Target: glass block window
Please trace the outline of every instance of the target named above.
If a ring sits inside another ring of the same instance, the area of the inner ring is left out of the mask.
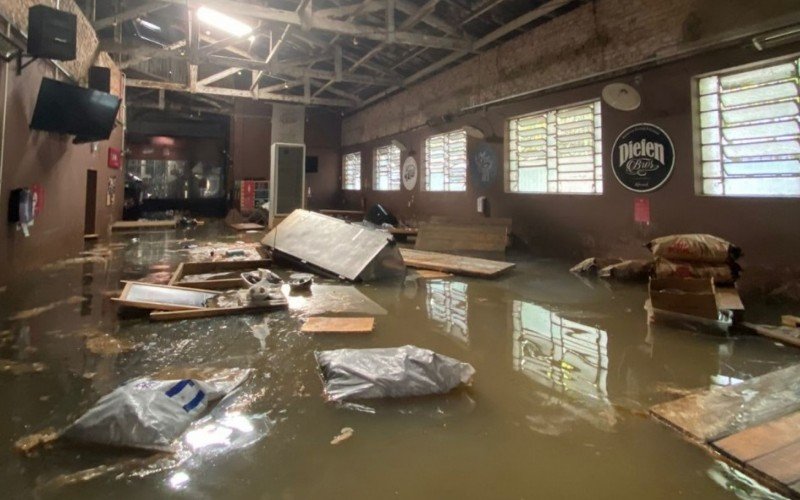
[[[343,159],[342,182],[342,189],[347,190],[360,190],[361,184],[361,152],[355,152],[344,155]]]
[[[394,144],[376,148],[374,156],[373,185],[373,189],[379,191],[391,191],[400,189],[401,165],[400,166],[401,153],[400,148]]]
[[[511,119],[508,123],[508,161],[506,167],[506,190],[510,192],[529,193],[553,193],[598,194],[603,193],[601,114],[600,100],[531,114]]]
[[[798,85],[800,58],[789,61],[775,63],[755,69],[722,73],[697,79],[697,90],[700,132],[698,137],[702,194],[715,196],[790,197],[800,196],[800,91]]]
[[[433,136],[428,138],[425,143],[425,175],[424,190],[429,191],[466,191],[467,163],[467,135],[465,129]]]

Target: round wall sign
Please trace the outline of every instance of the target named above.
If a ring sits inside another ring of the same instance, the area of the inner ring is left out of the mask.
[[[632,191],[643,193],[653,191],[661,187],[670,177],[674,167],[675,157],[674,146],[669,136],[660,127],[647,123],[640,123],[627,128],[616,138],[611,155],[612,169],[616,177],[623,186]]]
[[[416,160],[410,155],[405,161],[402,168],[402,182],[404,187],[408,190],[413,190],[416,184],[418,175],[418,169]]]
[[[473,178],[475,183],[483,187],[488,187],[496,178],[498,170],[499,160],[495,151],[487,142],[481,142],[476,147],[471,157],[471,169]]]

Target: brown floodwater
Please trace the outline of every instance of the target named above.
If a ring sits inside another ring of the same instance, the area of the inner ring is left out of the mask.
[[[518,267],[497,281],[462,278],[363,284],[344,290],[332,281],[318,280],[310,296],[292,297],[290,310],[265,314],[158,323],[136,314],[120,315],[108,296],[125,280],[147,275],[153,263],[177,264],[182,259],[180,240],[257,241],[259,234],[234,235],[219,223],[195,229],[114,235],[109,243],[87,244],[87,249],[108,249],[108,256],[46,267],[13,282],[0,295],[0,398],[4,410],[0,414],[0,481],[6,498],[250,498],[465,498],[769,498],[774,496],[644,414],[649,405],[675,398],[681,391],[735,383],[797,362],[798,351],[761,338],[722,336],[648,325],[643,307],[647,288],[642,285],[615,285],[577,278],[566,270],[574,263],[510,254]],[[123,381],[160,371],[200,366],[253,368],[253,374],[221,413],[225,417],[197,422],[182,441],[180,454],[170,456],[60,444],[27,458],[13,451],[15,440],[48,427],[63,428]],[[447,395],[394,401],[368,401],[359,407],[337,407],[323,401],[313,350],[399,346],[413,344],[471,363],[477,371],[473,386]],[[298,332],[303,317],[331,310],[346,311],[355,308],[377,316],[374,334],[311,336]],[[748,320],[773,324],[793,307],[746,297]],[[330,442],[345,426],[354,429],[352,437],[334,446]]]

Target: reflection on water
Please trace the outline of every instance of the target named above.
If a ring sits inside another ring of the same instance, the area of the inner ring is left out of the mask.
[[[426,304],[428,318],[440,324],[445,333],[465,345],[469,345],[468,320],[467,284],[453,281],[432,280],[426,282],[427,300]]]
[[[606,382],[608,372],[607,335],[605,331],[562,318],[557,314],[537,305],[519,301],[513,301],[513,351],[514,369],[524,374],[533,380],[560,393],[576,392],[580,395],[590,397],[602,402],[608,402]]]

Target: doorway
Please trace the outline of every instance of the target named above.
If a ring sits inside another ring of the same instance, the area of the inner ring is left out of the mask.
[[[87,170],[86,187],[85,215],[84,230],[84,235],[92,235],[96,233],[95,227],[96,213],[97,187],[97,171],[93,170]]]

